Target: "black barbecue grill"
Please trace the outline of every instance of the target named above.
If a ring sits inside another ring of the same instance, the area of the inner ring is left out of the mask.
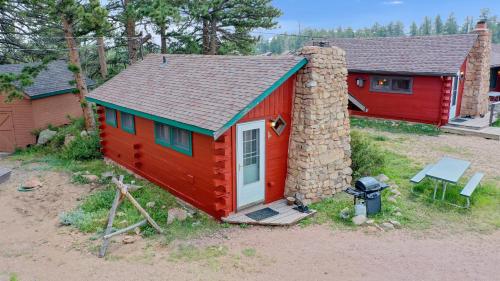
[[[363,200],[366,206],[367,215],[375,214],[380,212],[381,208],[381,191],[389,187],[387,184],[378,181],[372,177],[364,177],[355,182],[355,188],[349,187],[344,191],[354,197],[354,203],[356,206],[357,200]]]

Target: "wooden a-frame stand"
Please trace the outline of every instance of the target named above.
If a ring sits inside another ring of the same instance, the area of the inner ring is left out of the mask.
[[[104,257],[110,241],[111,237],[130,231],[136,228],[136,227],[140,227],[148,223],[160,233],[163,233],[162,229],[159,226],[150,216],[140,205],[133,197],[129,192],[137,190],[142,187],[133,185],[127,185],[123,183],[124,176],[120,175],[119,180],[113,177],[112,182],[117,186],[116,194],[110,210],[107,226],[103,238],[103,243],[101,247],[98,255],[100,258]],[[116,211],[126,197],[132,204],[140,213],[145,219],[137,223],[121,229],[112,232],[113,228],[112,227],[114,219],[116,215]]]

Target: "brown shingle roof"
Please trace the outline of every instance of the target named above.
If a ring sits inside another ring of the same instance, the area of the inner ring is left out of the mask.
[[[492,44],[491,62],[491,66],[494,67],[500,67],[500,44]]]
[[[405,37],[361,38],[329,39],[330,45],[338,46],[346,51],[348,68],[352,72],[387,73],[400,74],[433,75],[452,75],[457,73],[474,44],[477,39],[477,34],[462,34],[458,35],[427,36]]]
[[[88,100],[108,103],[151,115],[214,132],[227,128],[229,122],[247,112],[251,104],[257,102],[262,95],[282,83],[282,78],[286,75],[291,75],[306,63],[303,57],[291,56],[266,57],[262,56],[212,56],[190,55],[166,55],[150,54],[144,60],[133,65],[90,93]],[[166,65],[162,64],[163,56],[166,56]]]

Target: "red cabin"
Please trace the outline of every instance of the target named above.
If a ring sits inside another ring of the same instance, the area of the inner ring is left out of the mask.
[[[102,150],[106,157],[166,189],[170,192],[215,217],[220,218],[245,207],[263,202],[268,203],[283,198],[287,168],[287,159],[292,107],[296,74],[308,61],[304,58],[295,56],[263,57],[176,55],[156,55],[152,54],[122,72],[91,93],[87,99],[99,105],[99,114]]]
[[[441,126],[460,116],[483,116],[487,110],[487,99],[488,89],[479,80],[490,78],[481,72],[478,57],[486,61],[489,57],[486,46],[490,43],[483,38],[489,35],[484,23],[479,23],[477,30],[471,34],[433,36],[333,39],[320,42],[313,42],[314,45],[327,45],[340,47],[346,51],[347,56],[349,100],[351,113],[355,115],[402,120],[433,124]],[[480,44],[480,40],[485,40],[486,44]],[[464,96],[470,97],[465,101]]]
[[[492,47],[491,60],[490,89],[491,90],[495,92],[500,92],[500,44],[493,44]]]

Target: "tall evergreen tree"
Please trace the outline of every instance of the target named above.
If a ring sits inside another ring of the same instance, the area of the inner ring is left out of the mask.
[[[432,33],[432,22],[430,18],[426,16],[420,28],[419,33],[422,35],[431,35]]]
[[[410,26],[410,36],[418,36],[419,34],[419,32],[417,24],[413,21],[411,25]]]
[[[445,24],[444,29],[444,33],[449,34],[457,34],[458,32],[458,25],[455,17],[453,13],[451,13],[448,17]]]
[[[437,15],[434,21],[434,34],[438,34],[438,35],[443,33],[444,27],[442,20],[440,16],[441,15]]]
[[[140,9],[144,16],[149,19],[154,26],[156,32],[160,37],[160,49],[162,54],[167,54],[167,42],[168,36],[167,32],[170,26],[180,21],[180,10],[185,1],[183,0],[166,1],[164,0],[143,0],[140,5]]]

